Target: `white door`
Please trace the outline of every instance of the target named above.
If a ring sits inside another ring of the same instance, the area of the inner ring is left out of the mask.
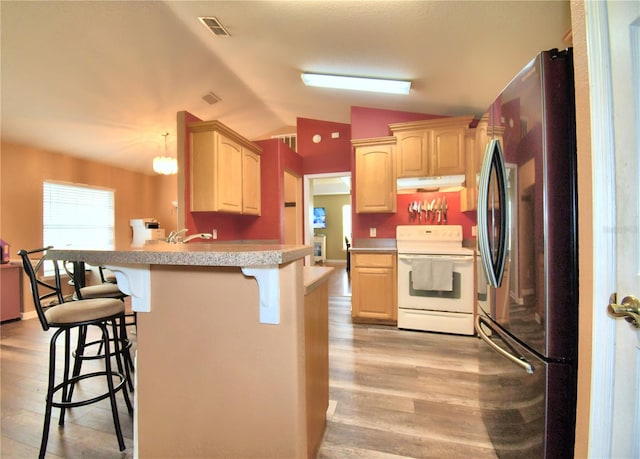
[[[591,91],[592,145],[594,180],[594,260],[599,267],[593,271],[599,287],[594,284],[593,359],[589,454],[591,458],[640,458],[640,332],[624,320],[611,318],[605,311],[609,294],[616,292],[618,303],[628,294],[640,298],[640,177],[639,172],[640,140],[640,1],[629,1],[585,2],[587,42]]]

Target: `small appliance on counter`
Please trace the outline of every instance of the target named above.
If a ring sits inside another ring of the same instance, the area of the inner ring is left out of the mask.
[[[159,227],[159,223],[156,219],[150,218],[146,218],[142,219],[130,219],[130,225],[133,230],[132,246],[143,246],[147,240],[158,240],[165,239],[165,230]]]

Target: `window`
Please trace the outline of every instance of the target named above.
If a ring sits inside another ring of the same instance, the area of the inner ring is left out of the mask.
[[[43,186],[43,242],[45,246],[66,247],[109,250],[114,248],[114,191],[112,190],[85,185],[60,183],[44,181]]]

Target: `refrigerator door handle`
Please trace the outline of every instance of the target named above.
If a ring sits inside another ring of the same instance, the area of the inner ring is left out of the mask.
[[[487,207],[487,191],[490,172],[489,167],[490,161],[486,160],[490,153],[490,142],[486,147],[478,189],[477,219],[478,231],[478,247],[480,252],[482,265],[489,284],[492,285],[492,281],[495,277],[490,260],[491,260],[489,248],[487,222],[488,224]]]
[[[489,285],[496,288],[500,287],[504,271],[507,246],[506,206],[507,200],[507,180],[502,151],[499,140],[495,139],[489,142],[486,147],[480,177],[477,211],[478,229],[478,244],[484,269]],[[495,219],[489,220],[489,189],[492,173],[495,169],[499,200],[499,208],[491,210],[499,213],[498,228],[494,227]],[[491,248],[489,233],[494,233],[496,229],[498,233],[498,240],[493,242],[497,245]],[[492,254],[492,250],[496,252],[495,258]]]
[[[479,337],[495,351],[515,364],[521,367],[529,374],[534,374],[534,366],[523,357],[514,355],[504,350],[493,342],[486,333],[482,329],[482,325],[484,325],[491,329],[493,333],[495,333],[506,339],[504,334],[495,328],[485,319],[479,315],[476,318],[475,327]]]

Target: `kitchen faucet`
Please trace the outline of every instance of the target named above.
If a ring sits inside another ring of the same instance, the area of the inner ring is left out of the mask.
[[[166,240],[169,243],[177,243],[181,241],[183,236],[188,230],[189,229],[185,228],[177,231],[171,231],[169,235]]]
[[[184,237],[188,229],[185,228],[177,231],[172,231],[167,238],[167,242],[175,244],[182,243],[186,243],[194,239],[212,239],[213,235],[210,233],[199,233]]]
[[[213,235],[210,233],[196,233],[198,234],[191,235],[187,237],[180,240],[179,242],[182,243],[186,243],[194,239],[200,238],[201,239],[212,239]]]

